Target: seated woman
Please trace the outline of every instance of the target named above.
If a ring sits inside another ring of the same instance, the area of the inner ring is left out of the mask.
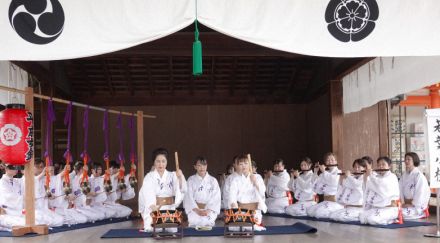
[[[406,172],[402,176],[399,182],[400,190],[400,197],[403,204],[402,207],[403,208],[402,213],[404,219],[417,219],[429,216],[428,215],[428,205],[431,193],[426,177],[422,173],[418,168],[420,164],[420,160],[418,155],[414,152],[410,152],[405,154],[405,158]]]
[[[285,169],[284,163],[282,159],[276,159],[273,166],[274,171],[269,171],[266,176],[265,181],[267,182],[266,186],[267,190],[266,191],[267,196],[266,202],[268,209],[268,213],[284,213],[286,208],[289,204],[289,199],[288,195],[289,191],[288,184],[290,180],[290,176]]]
[[[366,161],[361,159],[356,159],[353,163],[353,174],[348,170],[341,176],[343,177],[340,190],[338,191],[337,198],[337,202],[345,206],[345,208],[336,211],[330,214],[330,217],[332,220],[345,222],[354,221],[358,221],[360,213],[363,211],[364,191],[364,176],[361,174],[365,172],[367,165]]]
[[[187,184],[188,188],[187,193],[185,193],[184,203],[184,207],[188,217],[189,227],[202,228],[209,227],[213,227],[218,214],[220,213],[221,195],[220,189],[217,180],[207,173],[207,161],[202,157],[197,157],[194,167],[197,172],[196,174],[188,178]]]
[[[313,186],[317,176],[313,174],[312,167],[313,164],[310,158],[306,157],[301,161],[300,167],[301,169],[301,173],[296,170],[293,173],[292,179],[289,185],[290,190],[294,192],[294,196],[297,202],[291,205],[286,208],[286,213],[293,216],[307,216],[307,209],[312,206],[316,204],[315,199],[315,193],[313,190]]]
[[[314,191],[318,194],[324,194],[324,201],[321,202],[308,208],[307,213],[308,216],[319,218],[328,218],[332,212],[343,209],[343,206],[336,202],[336,196],[338,189],[339,179],[339,175],[340,171],[337,167],[337,162],[335,157],[333,153],[327,153],[324,157],[325,165],[319,165],[319,169],[321,173],[316,181],[314,185]],[[315,176],[319,172],[315,170]]]
[[[183,200],[186,189],[186,182],[183,174],[181,170],[177,170],[176,172],[171,172],[166,169],[168,158],[168,151],[163,148],[159,148],[153,151],[152,159],[154,163],[154,170],[148,173],[145,177],[139,193],[139,211],[144,221],[144,231],[149,232],[153,232],[151,212],[159,210],[175,210]]]
[[[255,224],[254,229],[258,231],[265,230],[265,229],[261,224],[262,220],[262,216],[261,212],[267,212],[267,207],[265,203],[265,187],[264,182],[261,177],[257,176],[250,171],[251,163],[246,155],[240,155],[237,159],[240,169],[241,175],[236,176],[232,179],[230,187],[229,196],[229,202],[230,208],[240,208],[244,209],[255,210]]]
[[[387,157],[380,157],[377,161],[377,166],[378,170],[374,171],[367,169],[365,176],[369,177],[368,178],[366,183],[364,211],[360,214],[359,219],[362,224],[385,225],[395,222],[398,217],[398,200],[400,195],[399,190],[399,185],[397,177],[390,170],[391,160]]]

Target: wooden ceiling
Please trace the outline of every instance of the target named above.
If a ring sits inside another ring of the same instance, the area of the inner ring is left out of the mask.
[[[57,73],[54,85],[60,84],[61,80],[67,84],[63,90],[75,100],[96,105],[167,105],[190,104],[259,104],[288,103],[306,103],[325,91],[329,80],[338,79],[341,75],[365,62],[363,58],[327,58],[306,56],[278,51],[239,40],[202,27],[200,37],[203,47],[203,75],[196,77],[192,76],[192,44],[194,37],[191,26],[181,31],[161,39],[124,50],[104,55],[86,58],[51,62],[51,73]]]

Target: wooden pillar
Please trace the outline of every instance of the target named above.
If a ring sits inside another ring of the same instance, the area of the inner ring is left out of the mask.
[[[331,121],[332,147],[332,151],[336,156],[339,163],[341,169],[344,169],[343,156],[343,115],[342,94],[343,96],[342,87],[342,82],[339,80],[330,80],[330,109]]]
[[[14,226],[11,233],[15,236],[20,236],[29,233],[48,234],[48,225],[35,225],[35,194],[34,165],[34,153],[29,163],[25,164],[25,169],[24,174],[25,178],[25,196],[24,200],[25,204],[25,221],[26,225],[24,227],[20,226]],[[29,87],[26,87],[25,102],[25,107],[33,116],[34,112],[34,106],[33,89]]]
[[[143,111],[137,111],[137,150],[138,164],[137,168],[138,176],[138,188],[141,188],[143,181],[145,173],[144,166],[145,162],[144,161],[144,134],[143,123],[144,125]]]
[[[389,125],[388,112],[388,108],[387,101],[380,101],[378,104],[378,115],[379,135],[379,156],[389,156],[389,130],[388,132]]]

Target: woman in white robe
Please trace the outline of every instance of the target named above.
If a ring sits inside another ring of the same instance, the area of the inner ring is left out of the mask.
[[[318,176],[314,174],[312,170],[312,161],[306,157],[301,161],[300,166],[302,172],[294,171],[291,181],[289,182],[289,186],[290,190],[294,192],[294,196],[297,202],[293,204],[286,207],[286,213],[293,216],[307,216],[307,209],[312,206],[316,204],[315,198],[316,194],[313,190],[314,183]]]
[[[364,177],[361,173],[364,173],[367,167],[366,161],[361,159],[356,159],[353,163],[353,174],[348,170],[344,173],[340,189],[338,191],[337,198],[337,202],[344,206],[346,208],[335,211],[329,215],[332,220],[345,222],[354,221],[359,221],[359,216],[363,210],[363,206],[364,198],[363,198],[365,186]]]
[[[250,168],[251,165],[246,155],[242,155],[237,158],[241,172],[241,176],[236,176],[232,179],[230,188],[229,197],[229,208],[245,208],[245,204],[257,204],[254,217],[255,221],[254,229],[258,231],[265,230],[265,227],[262,226],[262,212],[267,212],[267,207],[265,201],[265,190],[264,180],[260,177],[256,176],[255,174],[251,173]],[[247,209],[253,209],[252,207]]]
[[[339,178],[339,173],[341,172],[337,167],[337,162],[335,157],[333,153],[329,153],[324,156],[325,165],[320,165],[319,169],[321,173],[316,181],[315,180],[314,189],[315,193],[320,194],[324,194],[324,200],[318,204],[312,206],[307,209],[307,215],[312,217],[321,218],[329,218],[330,214],[338,210],[343,209],[342,205],[336,202],[336,195],[338,190]],[[317,171],[314,172],[317,174]],[[328,170],[325,169],[328,168]]]
[[[69,203],[74,200],[73,194],[71,194],[66,196],[63,188],[63,184],[64,180],[65,170],[70,171],[70,166],[65,166],[64,170],[57,175],[54,175],[53,167],[50,168],[51,179],[50,182],[50,188],[52,196],[49,200],[49,208],[57,213],[63,217],[63,223],[67,225],[73,225],[87,222],[87,217],[83,215],[77,211],[73,208],[73,204]]]
[[[17,168],[12,165],[5,165],[5,174],[3,174],[0,180],[0,206],[1,210],[0,217],[0,227],[4,230],[11,231],[13,226],[23,226],[25,223],[25,219],[23,213],[23,193],[22,188],[21,179],[13,177],[17,174]]]
[[[184,206],[186,213],[188,216],[189,227],[201,228],[208,227],[213,227],[218,214],[220,213],[221,195],[218,183],[216,179],[208,174],[207,169],[207,161],[202,157],[197,157],[194,167],[197,172],[196,174],[188,178],[187,185],[187,193],[185,193],[184,202]]]
[[[385,225],[393,223],[398,219],[398,208],[397,201],[400,196],[398,180],[395,174],[390,171],[391,160],[387,157],[380,157],[377,161],[377,168],[383,170],[388,170],[379,172],[368,170],[365,175],[367,178],[365,194],[364,211],[359,215],[360,222],[364,224],[381,225]]]
[[[159,210],[175,210],[180,205],[183,200],[186,189],[186,182],[183,174],[181,170],[175,172],[171,172],[166,169],[168,157],[168,150],[160,148],[153,151],[154,170],[148,173],[145,177],[139,193],[139,210],[144,222],[144,231],[149,232],[153,231],[151,212]]]
[[[269,213],[285,213],[285,209],[289,204],[289,199],[288,195],[289,191],[288,184],[290,180],[290,177],[284,167],[284,163],[282,159],[277,159],[274,164],[274,172],[269,171],[267,174],[267,177],[265,181],[267,181],[266,189],[266,193],[268,197],[266,199],[267,208]]]
[[[431,194],[430,188],[426,178],[423,174],[418,168],[420,164],[419,156],[416,153],[410,152],[405,155],[405,159],[406,171],[402,176],[399,182],[400,190],[400,196],[402,204],[402,214],[404,219],[417,219],[426,217],[429,215],[428,210],[428,205]]]

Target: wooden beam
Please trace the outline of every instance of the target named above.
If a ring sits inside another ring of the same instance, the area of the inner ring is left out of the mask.
[[[105,77],[106,75],[107,86],[110,92],[110,95],[113,96],[115,95],[115,91],[112,84],[112,80],[111,75],[108,69],[107,62],[106,58],[101,61],[101,65],[104,71]]]
[[[342,82],[339,80],[331,80],[330,83],[330,103],[331,121],[332,143],[332,151],[338,159],[343,160],[343,120],[342,91]],[[346,168],[343,168],[344,164],[343,162],[341,170]]]
[[[292,102],[286,97],[262,96],[238,95],[234,96],[230,96],[226,93],[211,96],[207,91],[206,94],[199,94],[196,96],[187,93],[184,95],[178,95],[177,92],[175,96],[166,95],[144,96],[117,96],[113,97],[107,96],[101,96],[78,98],[80,102],[98,106],[132,106],[155,105],[211,105],[254,104],[291,104]]]
[[[211,57],[211,78],[210,93],[212,97],[214,95],[215,87],[215,57]]]
[[[89,79],[87,74],[87,70],[84,68],[84,64],[81,62],[80,61],[79,66],[82,78],[86,83]],[[93,96],[94,94],[94,89],[92,84],[91,86],[89,82],[88,88],[90,96]]]
[[[125,58],[127,59],[124,59],[125,71],[125,76],[129,90],[130,94],[133,95],[134,95],[135,91],[134,93],[133,83],[131,79],[131,76],[129,66],[129,58]]]
[[[216,32],[201,33],[201,39],[203,43],[203,57],[214,56],[218,56],[229,57],[233,56],[237,57],[254,56],[280,56],[294,58],[298,57],[315,58],[276,50],[268,48],[244,41]],[[130,48],[109,54],[107,55],[116,56],[185,56],[190,57],[192,54],[191,44],[194,40],[194,32],[178,32],[151,42],[146,43]],[[96,57],[91,57],[87,59],[92,59]]]
[[[234,96],[236,76],[237,62],[237,57],[234,57],[232,67],[230,71],[230,96]]]
[[[35,158],[33,154],[31,159],[29,163],[25,164],[25,170],[24,175],[26,179],[25,182],[25,193],[24,197],[26,214],[25,215],[25,221],[27,226],[35,226],[35,188],[34,183],[35,185],[34,174],[34,162]],[[33,116],[34,112],[34,102],[33,89],[29,87],[26,87],[25,92],[26,92],[25,99],[25,107]],[[33,133],[32,136],[35,140]]]
[[[147,57],[146,60],[146,67],[148,80],[150,88],[150,95],[153,96],[154,96],[154,91],[155,87],[154,86],[154,82],[151,77],[151,62],[150,57]]]
[[[138,188],[140,189],[142,186],[143,181],[145,173],[145,168],[144,153],[144,140],[143,111],[137,111],[137,158],[138,162],[137,166],[138,180]]]
[[[174,95],[174,85],[173,68],[173,58],[174,57],[170,56],[168,58],[168,72],[170,76],[170,84],[171,94]]]

